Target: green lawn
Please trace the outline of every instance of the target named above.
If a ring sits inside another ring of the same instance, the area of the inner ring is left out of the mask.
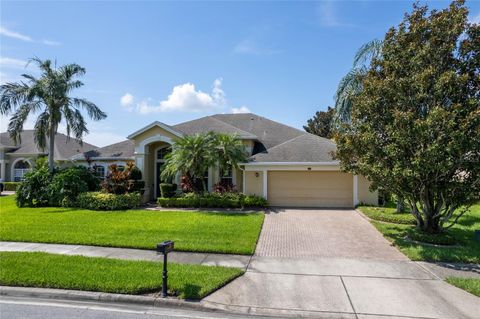
[[[119,260],[115,259],[85,257],[81,256],[68,256],[43,253],[11,252],[0,252],[0,285],[49,288],[55,288],[129,294],[142,294],[160,291],[162,286],[162,264],[157,262]],[[242,274],[242,270],[234,268],[218,267],[169,263],[169,293],[186,299],[200,299]]]
[[[449,283],[459,288],[469,292],[474,295],[480,297],[480,279],[470,278],[449,277],[445,280]]]
[[[180,211],[158,211],[136,210],[103,212],[69,208],[17,208],[13,196],[2,196],[0,200],[0,241],[16,241],[89,245],[154,249],[156,244],[164,240],[175,240],[175,250],[184,251],[241,254],[253,254],[263,221],[264,217],[263,213],[236,214],[204,212]]]
[[[449,242],[453,240],[459,245],[448,247],[436,247],[413,243],[405,239],[406,235],[418,238],[433,239],[422,235],[412,225],[408,225],[407,221],[409,217],[404,214],[399,214],[397,224],[392,223],[394,220],[393,216],[394,208],[380,208],[373,210],[373,207],[359,207],[360,210],[370,218],[375,219],[372,223],[379,231],[408,257],[413,260],[440,261],[451,262],[480,263],[480,244],[474,240],[474,230],[480,229],[480,203],[472,207],[459,221],[456,225],[449,229],[447,235],[441,236],[437,241],[441,241]],[[386,221],[391,223],[384,223]]]

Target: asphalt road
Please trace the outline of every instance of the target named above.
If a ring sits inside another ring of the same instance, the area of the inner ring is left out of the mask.
[[[140,306],[114,303],[110,304],[93,302],[81,302],[75,301],[44,299],[20,297],[8,297],[2,296],[0,299],[0,319],[58,319],[62,318],[95,319],[160,319],[158,318],[173,319],[191,318],[200,319],[211,319],[232,318],[236,319],[259,318],[263,317],[253,316],[237,315],[218,312],[206,312],[191,310],[182,310],[173,308]]]

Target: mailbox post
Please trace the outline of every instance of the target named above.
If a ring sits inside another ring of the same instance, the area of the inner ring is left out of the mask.
[[[168,279],[167,260],[167,256],[169,252],[173,251],[174,247],[174,242],[170,240],[157,244],[157,251],[158,253],[162,253],[164,257],[163,264],[163,271],[162,280],[163,278],[162,287],[162,292],[161,294],[163,298],[167,297],[168,285]]]

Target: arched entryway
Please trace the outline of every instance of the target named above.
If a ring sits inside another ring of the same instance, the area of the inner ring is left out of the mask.
[[[13,163],[12,168],[12,172],[11,176],[13,181],[18,182],[22,181],[24,177],[24,175],[32,169],[32,165],[28,160],[21,158],[19,158]]]

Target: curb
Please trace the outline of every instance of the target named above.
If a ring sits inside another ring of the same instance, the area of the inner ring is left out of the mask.
[[[123,303],[147,306],[158,307],[169,306],[183,309],[196,310],[207,310],[212,311],[212,310],[201,305],[200,302],[194,301],[185,301],[173,298],[167,298],[144,296],[97,292],[44,288],[16,287],[4,286],[0,286],[0,296],[23,297],[31,297],[49,299],[57,299],[81,301],[93,301],[109,303]]]

